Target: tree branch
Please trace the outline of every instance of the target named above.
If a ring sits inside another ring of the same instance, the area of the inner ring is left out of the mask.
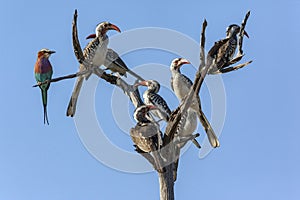
[[[245,27],[248,19],[250,15],[250,11],[248,11],[245,16],[244,20],[242,21],[239,35],[239,55],[243,55],[242,45],[243,43],[243,38],[245,30]]]
[[[165,172],[161,173],[158,173],[160,189],[160,200],[173,200],[175,199],[174,192],[174,187],[173,170],[173,164],[171,164],[165,167]]]
[[[88,63],[84,63],[85,58],[84,57],[83,53],[81,49],[80,43],[78,39],[77,22],[78,13],[77,15],[77,9],[75,9],[75,12],[73,17],[72,28],[72,41],[74,42],[72,42],[75,55],[77,59],[80,64],[86,64]]]
[[[240,64],[235,66],[222,69],[219,70],[210,74],[214,75],[217,74],[222,74],[237,70],[242,68],[250,64],[251,62],[252,64],[252,60],[250,61],[249,61],[245,63]]]
[[[57,82],[62,80],[75,78],[79,76],[81,76],[89,72],[89,70],[83,70],[85,71],[74,73],[76,74],[72,74],[56,78],[55,78],[41,82],[37,84],[32,86],[33,87],[37,87],[41,85],[46,84],[53,82]]]
[[[127,82],[120,78],[114,75],[109,74],[105,73],[102,69],[98,68],[95,68],[94,73],[95,74],[100,78],[112,84],[117,86],[122,89],[124,93],[128,96],[135,107],[136,108],[144,104],[140,96],[138,89],[133,85],[128,84]]]
[[[200,42],[200,65],[199,67],[201,71],[205,66],[205,40],[206,40],[205,35],[205,31],[207,26],[207,22],[205,18],[202,26]]]

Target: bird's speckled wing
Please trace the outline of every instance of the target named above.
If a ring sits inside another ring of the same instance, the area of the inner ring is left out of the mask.
[[[139,148],[145,152],[150,152],[154,151],[158,149],[158,135],[159,131],[156,126],[152,123],[146,123],[148,124],[144,124],[140,125],[140,123],[130,130],[130,134],[133,141]]]
[[[237,47],[237,39],[235,38],[231,38],[229,39],[227,38],[220,41],[222,41],[227,39],[228,40],[228,41],[223,44],[219,49],[216,56],[215,60],[216,66],[217,69],[221,69],[224,67],[228,66],[228,64],[227,63],[233,58],[235,51]]]
[[[148,93],[148,98],[151,103],[152,104],[156,106],[162,111],[166,112],[169,116],[171,113],[171,111],[166,102],[160,95],[153,93]]]
[[[89,62],[91,63],[95,55],[97,49],[100,43],[100,39],[97,37],[95,38],[91,41],[88,43],[88,45],[84,48],[83,53],[85,60],[85,62]]]
[[[188,77],[183,74],[180,74],[182,75],[180,78],[189,85],[190,88],[193,84],[193,83]]]

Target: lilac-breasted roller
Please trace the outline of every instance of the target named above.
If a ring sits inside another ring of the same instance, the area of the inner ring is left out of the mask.
[[[34,68],[34,72],[35,78],[41,90],[43,106],[44,110],[44,124],[46,123],[49,125],[47,114],[47,92],[50,86],[50,82],[45,84],[40,84],[42,83],[48,80],[51,80],[53,72],[51,64],[49,60],[50,55],[56,52],[48,49],[41,49],[38,53],[37,61],[36,62]]]

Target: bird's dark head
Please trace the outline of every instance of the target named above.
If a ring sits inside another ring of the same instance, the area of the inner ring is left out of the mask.
[[[95,34],[93,34],[89,35],[86,39],[94,38],[96,37],[105,35],[107,31],[112,30],[114,30],[120,32],[122,31],[115,25],[109,22],[102,22],[98,24],[95,31]]]
[[[173,60],[170,67],[171,70],[179,70],[181,66],[183,66],[185,64],[190,64],[190,63],[187,59],[183,58],[177,58]]]
[[[137,122],[141,122],[146,123],[151,121],[146,117],[147,113],[151,110],[158,109],[156,106],[150,105],[143,105],[135,109],[134,114],[134,118]]]
[[[229,37],[237,35],[240,31],[240,26],[239,26],[235,24],[231,24],[231,25],[227,27],[226,34],[227,37]],[[249,39],[249,36],[247,32],[245,31],[244,30],[244,35],[246,35]]]
[[[47,49],[48,48],[44,48],[39,51],[38,50],[38,55],[39,59],[41,57],[49,58],[51,54],[55,53],[55,51]]]
[[[137,86],[147,86],[149,90],[153,91],[154,93],[158,93],[160,89],[160,85],[157,81],[153,80],[149,80],[145,81],[142,81],[134,85]]]

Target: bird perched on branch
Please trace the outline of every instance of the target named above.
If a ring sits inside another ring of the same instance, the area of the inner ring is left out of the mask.
[[[217,52],[217,53],[214,58],[214,60],[215,66],[208,71],[209,74],[213,74],[217,73],[232,64],[235,64],[231,62],[234,56],[238,45],[238,41],[237,34],[240,33],[241,27],[235,24],[231,24],[231,25],[227,27],[226,34],[226,38],[224,38],[228,41],[222,45]],[[249,36],[247,32],[245,30],[243,34],[249,38]]]
[[[160,85],[157,81],[153,80],[148,80],[146,81],[142,81],[136,84],[136,86],[143,85],[141,86],[146,86],[149,88],[143,93],[144,103],[147,105],[153,105],[157,107],[158,109],[151,110],[150,112],[155,116],[162,120],[167,121],[169,120],[169,117],[171,113],[171,111],[166,102],[158,93],[160,89]]]
[[[93,38],[84,49],[83,53],[85,62],[81,64],[80,63],[79,71],[82,71],[87,70],[91,67],[99,67],[104,64],[106,58],[107,50],[107,46],[109,41],[108,37],[106,33],[110,30],[114,30],[120,32],[121,32],[119,28],[115,25],[108,22],[103,22],[97,25],[96,29],[95,34],[91,34],[88,38]],[[68,106],[66,115],[69,116],[73,117],[75,113],[77,101],[79,94],[84,78],[83,76],[81,76],[77,78],[73,92]],[[92,68],[91,70],[90,68],[91,72],[85,75],[86,80],[87,79],[88,79],[92,72]],[[92,66],[85,66],[84,63],[87,63]]]
[[[37,59],[37,60],[34,67],[34,72],[35,78],[41,90],[42,98],[44,113],[44,124],[46,123],[49,125],[47,113],[47,92],[50,86],[50,82],[49,83],[45,83],[45,81],[49,81],[51,80],[53,72],[53,71],[49,58],[51,54],[55,53],[55,51],[52,51],[48,49],[42,49],[38,52]]]
[[[104,62],[104,66],[108,69],[110,70],[114,73],[118,73],[119,75],[127,77],[126,72],[127,72],[136,78],[141,81],[144,81],[144,79],[140,76],[134,72],[129,69],[125,63],[120,57],[117,52],[110,48],[108,48],[107,51],[106,58]],[[88,39],[96,37],[95,33],[91,35],[86,38]]]
[[[130,130],[130,135],[139,153],[152,153],[156,164],[155,168],[158,170],[162,169],[160,165],[161,163],[160,155],[159,155],[158,151],[160,148],[159,141],[159,137],[161,137],[161,133],[158,124],[149,120],[147,116],[148,112],[151,110],[157,109],[158,108],[152,105],[143,105],[139,107],[134,111],[134,118],[137,122],[136,126]]]
[[[189,92],[193,84],[191,80],[180,72],[180,68],[185,64],[189,64],[191,63],[187,60],[183,58],[177,58],[172,61],[170,68],[172,74],[171,81],[171,85],[172,89],[179,100],[182,102]],[[208,139],[212,147],[217,147],[220,145],[217,137],[214,132],[214,131],[202,110],[199,96],[197,93],[193,99],[193,103],[189,109],[192,109],[197,115],[201,123],[205,130],[208,137]]]

